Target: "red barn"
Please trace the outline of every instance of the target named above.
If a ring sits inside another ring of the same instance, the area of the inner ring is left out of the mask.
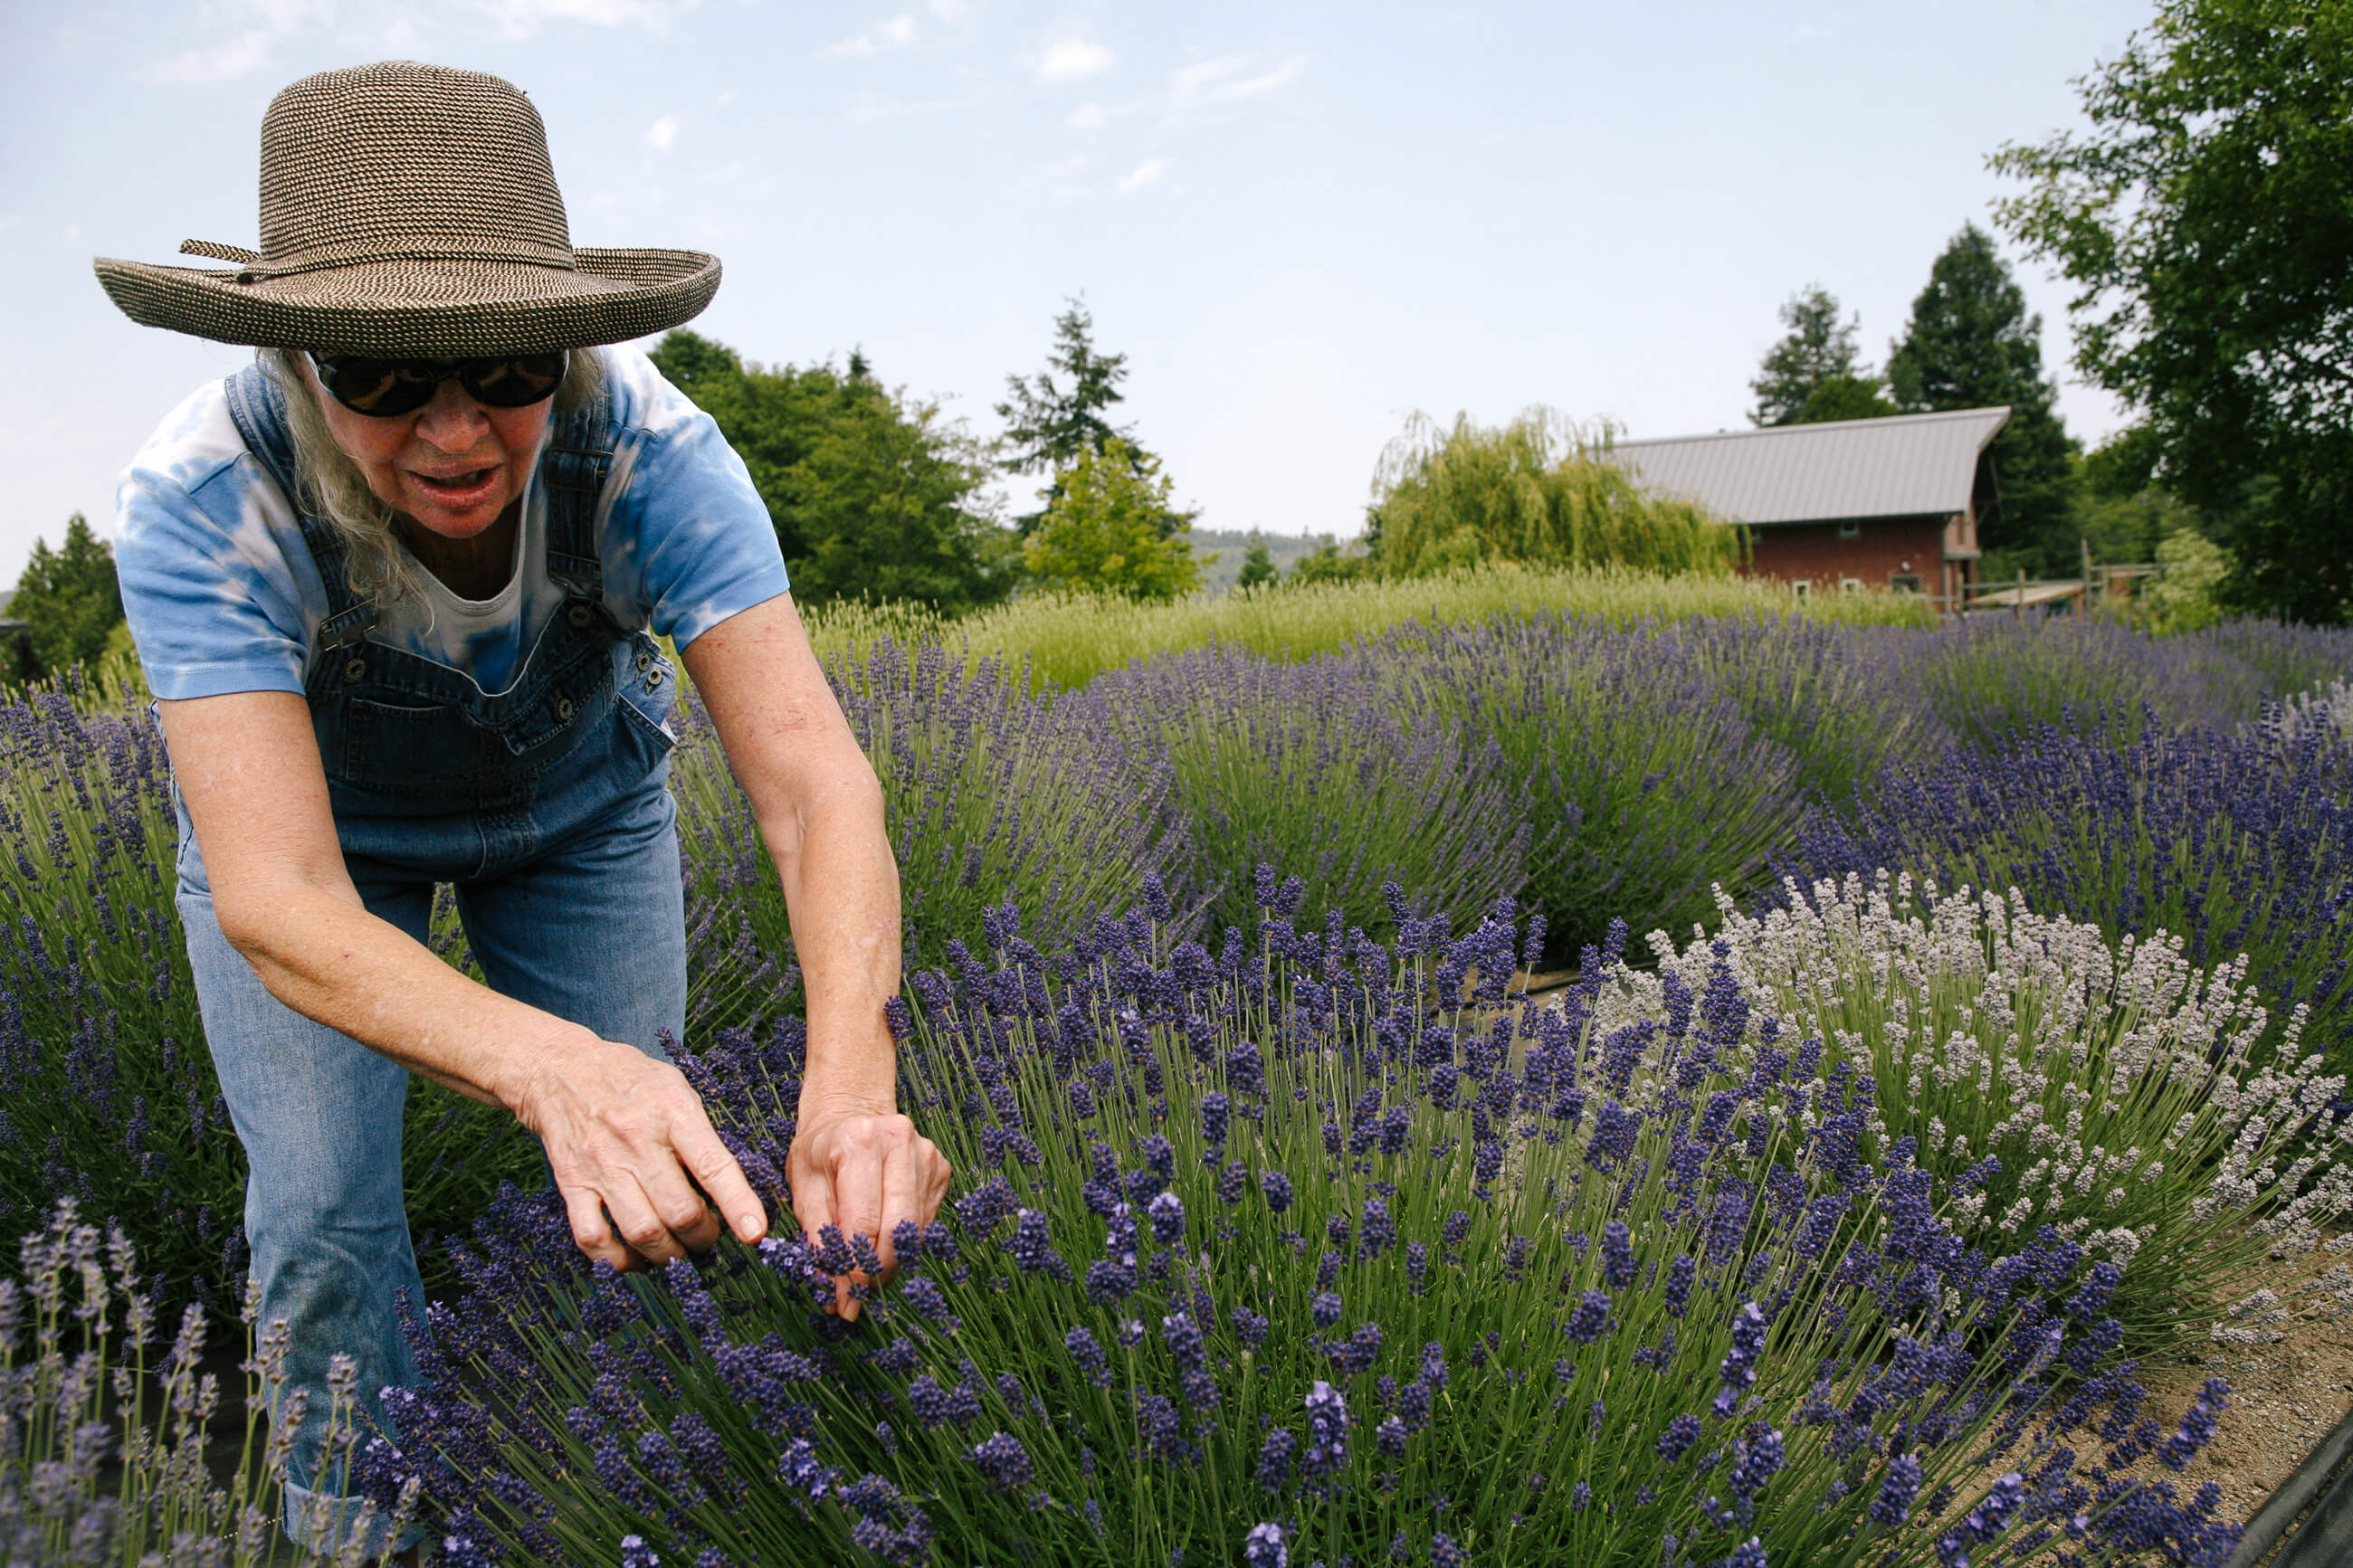
[[[1651,489],[1695,500],[1720,516],[1749,525],[1755,548],[1748,574],[1782,579],[1805,593],[1874,590],[1925,593],[1944,611],[1957,609],[1976,582],[1978,517],[1996,500],[1986,449],[2008,418],[2007,406],[1618,442],[1612,455]]]

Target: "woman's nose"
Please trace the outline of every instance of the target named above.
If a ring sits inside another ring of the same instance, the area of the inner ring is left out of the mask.
[[[433,399],[417,412],[414,431],[417,437],[444,452],[461,453],[476,446],[491,421],[480,405],[465,389],[458,378],[451,376],[438,384]]]

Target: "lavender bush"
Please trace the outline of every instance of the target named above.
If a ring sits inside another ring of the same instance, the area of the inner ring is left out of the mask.
[[[2096,723],[2104,739],[2127,745],[2150,720],[2167,728],[2200,720],[2252,718],[2268,689],[2263,675],[2213,643],[2187,637],[2157,638],[2103,621],[2068,617],[1981,620],[1948,626],[1914,643],[1910,682],[1947,730],[1967,747],[1996,751],[2016,735],[2046,725]]]
[[[1183,884],[1193,876],[1190,843],[1168,808],[1174,781],[1165,757],[1134,755],[1114,742],[1084,700],[1031,695],[1024,672],[985,658],[970,668],[934,647],[906,647],[883,638],[861,658],[834,657],[826,667],[830,685],[881,784],[902,883],[908,963],[938,962],[948,941],[978,942],[985,908],[1018,900],[1047,936],[1065,940],[1106,903],[1133,902],[1148,876]],[[788,929],[774,868],[700,702],[690,696],[673,774],[690,884],[705,902],[699,915],[734,956],[720,968],[728,973],[786,951]],[[747,1023],[766,1009],[741,1000],[703,1009],[709,1019]],[[697,985],[712,984],[712,966],[701,965]]]
[[[74,1195],[87,1212],[121,1215],[174,1302],[193,1296],[224,1315],[234,1307],[244,1274],[243,1202],[245,1166],[207,1053],[175,907],[176,820],[161,733],[144,702],[89,713],[78,711],[72,689],[0,705],[0,1226],[20,1232],[40,1224],[56,1194]],[[405,1136],[409,1210],[421,1228],[460,1231],[508,1179],[535,1167],[537,1148],[526,1138],[500,1140],[512,1122],[501,1114],[421,1079],[411,1087]]]
[[[959,1166],[963,1192],[937,1224],[894,1237],[907,1271],[851,1328],[816,1311],[825,1276],[872,1257],[869,1237],[784,1237],[636,1278],[586,1268],[546,1199],[511,1194],[476,1233],[466,1297],[429,1313],[422,1388],[391,1401],[401,1440],[370,1443],[364,1467],[381,1493],[423,1477],[450,1563],[759,1564],[945,1561],[1739,1564],[1922,1563],[2063,1549],[2080,1562],[2221,1562],[2236,1540],[2210,1483],[2187,1499],[2132,1467],[2179,1470],[2211,1435],[2221,1382],[2175,1431],[2147,1418],[2106,1305],[2116,1273],[2048,1226],[1991,1258],[1947,1217],[1966,1198],[1920,1165],[1911,1139],[1872,1157],[1873,1079],[1750,1005],[1729,961],[1647,1014],[1601,1025],[1599,974],[1556,1007],[1517,1006],[1501,984],[1535,941],[1503,909],[1462,937],[1412,918],[1387,948],[1335,921],[1300,931],[1295,882],[1274,893],[1254,947],[1169,944],[1145,909],[1050,957],[993,912],[988,965],[963,952],[915,983],[902,1097]],[[795,1105],[800,1059],[792,1034],[726,1039],[691,1069],[737,1141],[772,1144]]]
[[[1565,952],[1601,939],[1612,920],[1632,910],[1654,924],[1682,928],[1713,912],[1712,885],[1750,886],[1793,835],[1802,804],[1794,756],[1754,724],[1693,645],[1677,637],[1630,637],[1598,623],[1562,619],[1494,623],[1472,627],[1409,628],[1373,656],[1407,706],[1455,719],[1492,741],[1504,779],[1522,804],[1532,844],[1527,879],[1514,892],[1550,919]]]
[[[389,1561],[388,1544],[408,1529],[419,1497],[414,1486],[398,1490],[388,1514],[364,1502],[337,1547],[324,1556],[283,1547],[275,1528],[285,1484],[290,1421],[262,1440],[263,1415],[282,1390],[286,1325],[278,1321],[253,1338],[255,1292],[246,1293],[246,1424],[231,1481],[216,1482],[207,1440],[221,1393],[215,1374],[200,1372],[208,1319],[191,1303],[167,1352],[153,1363],[158,1300],[139,1284],[133,1243],[115,1226],[102,1237],[67,1197],[21,1242],[22,1279],[0,1279],[0,1557],[14,1567],[117,1564],[126,1568],[262,1568],[277,1564],[347,1568]],[[325,1453],[345,1453],[356,1433],[357,1399],[339,1390],[327,1424]],[[334,1497],[320,1496],[313,1538],[328,1538]]]
[[[1957,1195],[1946,1215],[1957,1235],[1991,1253],[2023,1246],[2046,1226],[2124,1272],[2109,1305],[2135,1354],[2199,1334],[2228,1344],[2252,1332],[2231,1308],[2276,1282],[2283,1257],[2353,1247],[2353,1237],[2323,1242],[2353,1207],[2353,1173],[2343,1157],[2353,1131],[2321,1115],[2343,1092],[2344,1077],[2321,1075],[2319,1055],[2299,1055],[2300,1016],[2283,1028],[2277,1066],[2250,1066],[2269,1019],[2240,959],[2202,970],[2185,958],[2179,940],[2108,940],[2096,926],[2032,913],[2021,895],[1947,893],[1885,875],[1785,889],[1785,906],[1756,918],[1725,903],[1720,933],[1681,948],[1656,933],[1657,972],[1617,971],[1604,1015],[1650,1016],[1674,988],[1692,993],[1728,967],[1748,1003],[1779,1019],[1786,1033],[1822,1040],[1880,1086],[1871,1147],[1912,1140],[1919,1164]]]
[[[1339,910],[1347,924],[1382,930],[1392,917],[1382,886],[1394,876],[1451,920],[1464,921],[1523,887],[1528,859],[1549,850],[1550,826],[1535,826],[1511,792],[1501,755],[1475,727],[1450,718],[1400,710],[1393,670],[1379,659],[1336,655],[1300,664],[1278,663],[1235,650],[1208,649],[1170,656],[1100,677],[1085,696],[1092,721],[1119,735],[1138,758],[1166,758],[1176,782],[1175,797],[1205,856],[1210,931],[1254,924],[1259,866],[1299,877],[1314,907]]]
[[[2242,731],[2149,725],[2129,744],[2112,744],[2099,725],[2037,728],[1981,754],[1957,751],[1935,764],[1890,771],[1874,795],[1855,801],[1846,814],[1814,811],[1782,868],[1803,884],[1888,868],[1905,868],[1942,886],[2022,891],[2029,908],[2098,924],[2113,937],[2178,937],[2189,964],[2205,968],[2246,952],[2249,977],[2271,1005],[2275,1026],[2301,1008],[2307,1039],[2341,1067],[2353,1065],[2353,809],[2342,781],[2353,746],[2313,725],[2295,730],[2276,721]]]

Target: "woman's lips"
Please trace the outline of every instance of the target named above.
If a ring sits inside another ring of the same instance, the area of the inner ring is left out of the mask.
[[[438,503],[454,510],[461,510],[480,503],[488,499],[497,481],[499,469],[494,466],[468,471],[447,477],[441,477],[411,470],[411,475],[422,490]]]

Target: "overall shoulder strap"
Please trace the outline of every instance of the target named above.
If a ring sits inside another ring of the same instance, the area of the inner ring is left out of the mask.
[[[599,504],[612,468],[617,441],[611,393],[607,387],[588,405],[554,416],[538,468],[546,500],[546,570],[550,580],[565,592],[575,626],[603,612],[604,588],[596,531]]]
[[[334,527],[313,516],[304,503],[281,395],[273,378],[258,362],[224,380],[228,410],[245,445],[278,485],[294,512],[301,536],[320,574],[328,603],[328,614],[318,627],[306,689],[316,689],[322,674],[375,626],[378,610],[373,598],[362,599],[349,586],[344,543]]]

